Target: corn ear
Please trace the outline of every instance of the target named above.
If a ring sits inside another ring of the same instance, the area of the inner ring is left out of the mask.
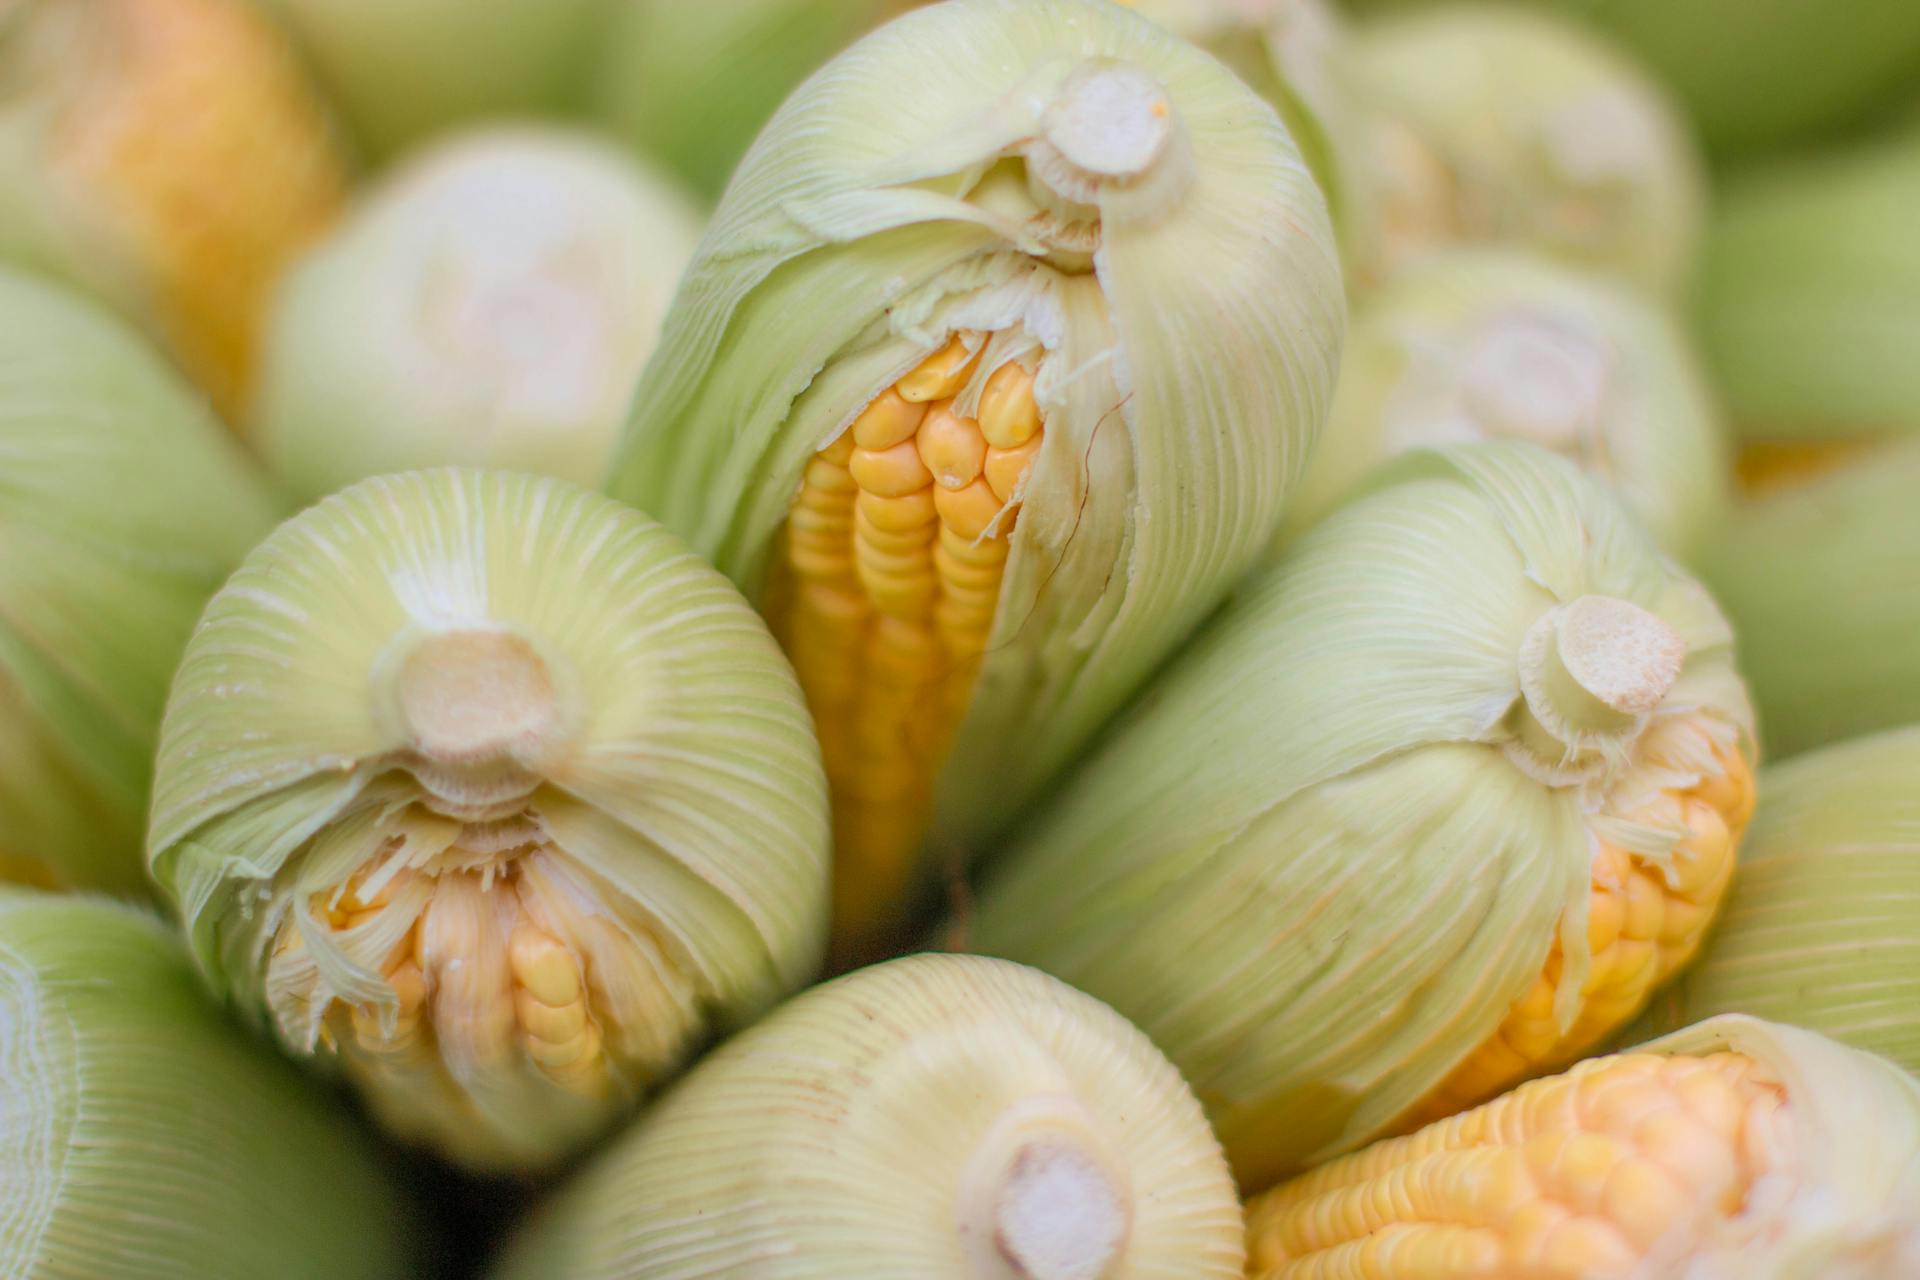
[[[222,427],[155,352],[118,320],[90,302],[42,281],[0,270],[0,648],[0,877],[138,896],[147,892],[140,847],[155,745],[169,680],[202,606],[247,549],[273,526],[276,501]]]
[[[511,473],[445,469],[363,481],[287,522],[254,551],[210,605],[176,677],[161,738],[149,851],[155,876],[177,904],[210,979],[297,1056],[339,1065],[389,1129],[477,1168],[534,1168],[578,1147],[675,1070],[707,1036],[749,1019],[812,976],[824,942],[828,857],[825,784],[798,687],[765,629],[727,582],[645,517],[566,483]]]
[[[708,5],[680,0],[612,0],[592,80],[593,113],[600,123],[642,152],[660,159],[701,194],[716,198],[743,154],[784,97],[812,72],[892,12],[909,7],[914,0],[729,0]]]
[[[1543,257],[1503,250],[1460,250],[1414,265],[1362,302],[1354,315],[1328,431],[1282,533],[1290,537],[1332,508],[1368,471],[1387,457],[1418,447],[1487,439],[1515,439],[1553,450],[1609,484],[1669,551],[1687,560],[1726,517],[1728,450],[1712,392],[1687,336],[1666,312],[1623,285],[1574,271]]]
[[[642,385],[611,488],[684,535],[767,610],[808,691],[836,795],[838,936],[855,953],[906,922],[904,912],[944,854],[951,862],[1026,804],[1261,552],[1313,445],[1330,393],[1344,308],[1328,216],[1307,168],[1275,114],[1218,63],[1140,17],[1088,0],[960,0],[900,17],[831,63],[790,99],[744,161],[689,272]]]
[[[1366,179],[1379,208],[1379,258],[1354,273],[1359,286],[1378,284],[1405,264],[1440,248],[1474,243],[1527,247],[1670,297],[1689,287],[1703,218],[1704,184],[1699,158],[1676,110],[1636,66],[1576,24],[1511,7],[1464,4],[1356,24],[1349,46],[1353,94],[1364,119]]]
[[[1101,1004],[1033,970],[983,958],[929,955],[891,961],[806,992],[714,1054],[542,1209],[509,1250],[498,1280],[605,1280],[633,1276],[670,1280],[749,1275],[759,1280],[824,1280],[855,1275],[929,1280],[1226,1279],[1242,1276],[1241,1216],[1224,1160],[1189,1090],[1146,1038]]]
[[[1599,27],[1640,60],[1684,106],[1690,121],[1718,157],[1738,160],[1830,136],[1912,96],[1914,66],[1920,62],[1920,12],[1904,0],[1826,0],[1818,5],[1786,0],[1537,0],[1535,5],[1557,9]],[[1434,0],[1352,0],[1357,8],[1372,10]]]
[[[1174,33],[1205,48],[1226,63],[1280,113],[1328,199],[1345,260],[1357,269],[1374,261],[1378,255],[1379,215],[1364,156],[1364,129],[1351,82],[1346,22],[1329,0],[1119,0]]]
[[[1920,1071],[1920,806],[1920,726],[1910,726],[1834,745],[1769,768],[1761,778],[1765,797],[1741,854],[1738,881],[1699,961],[1655,1002],[1627,1044],[1719,1013],[1745,1013],[1807,1027],[1889,1058],[1910,1072]]]
[[[1783,163],[1730,180],[1706,239],[1698,317],[1705,348],[1737,430],[1750,440],[1803,441],[1920,434],[1920,373],[1910,355],[1920,340],[1920,251],[1913,242],[1914,209],[1920,208],[1920,127],[1897,137],[1811,159]]]
[[[7,1119],[0,1138],[0,1273],[25,1280],[85,1277],[90,1280],[395,1280],[418,1273],[400,1186],[361,1131],[272,1054],[227,1024],[201,991],[186,954],[170,930],[141,911],[108,902],[0,887],[0,1078],[6,1079]]]
[[[1520,1275],[1532,1280],[1625,1280],[1658,1275],[1706,1280],[1896,1279],[1920,1268],[1920,1084],[1888,1062],[1798,1028],[1737,1016],[1709,1020],[1629,1054],[1584,1061],[1562,1076],[1533,1082],[1483,1107],[1338,1160],[1249,1204],[1250,1280],[1298,1280],[1329,1276],[1437,1280]]]
[[[256,0],[295,37],[365,154],[382,163],[442,132],[486,119],[552,116],[578,106],[579,86],[604,27],[606,0]]]
[[[292,271],[276,303],[250,436],[276,473],[301,496],[318,497],[368,475],[448,462],[537,471],[596,486],[603,479],[634,388],[680,274],[698,239],[699,221],[687,196],[601,140],[568,131],[523,126],[470,132],[411,158]]]
[[[1701,574],[1723,604],[1740,638],[1741,663],[1750,680],[1769,751],[1783,757],[1847,737],[1920,720],[1920,559],[1920,512],[1913,500],[1920,487],[1920,439],[1875,448],[1775,489],[1738,510],[1701,559]]]
[[[1484,443],[1406,455],[1300,540],[1185,651],[1028,827],[1014,836],[963,927],[973,949],[1034,964],[1110,1003],[1156,1041],[1196,1087],[1245,1187],[1252,1189],[1433,1114],[1446,1114],[1573,1058],[1626,1023],[1697,945],[1723,891],[1752,800],[1750,715],[1720,613],[1596,481],[1534,446]]]
[[[343,161],[306,74],[278,32],[243,0],[26,0],[9,6],[0,27],[0,74],[9,86],[0,116],[0,259],[61,279],[110,303],[157,338],[231,421],[250,394],[262,313],[285,265],[336,213],[346,184]]]

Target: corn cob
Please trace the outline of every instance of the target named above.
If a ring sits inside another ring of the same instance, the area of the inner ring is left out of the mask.
[[[1355,26],[1348,61],[1357,109],[1363,117],[1365,183],[1379,207],[1379,257],[1354,274],[1360,286],[1376,285],[1408,262],[1449,244],[1521,245],[1672,297],[1688,288],[1702,219],[1703,185],[1700,163],[1682,121],[1660,92],[1635,66],[1575,24],[1519,9],[1467,4],[1375,20]]]
[[[1920,334],[1920,259],[1913,244],[1913,210],[1920,205],[1920,127],[1894,138],[1813,159],[1776,165],[1729,182],[1705,245],[1699,315],[1703,343],[1737,430],[1748,440],[1786,442],[1830,441],[1873,436],[1920,434],[1920,370],[1910,356]]]
[[[1582,1062],[1563,1075],[1532,1082],[1482,1107],[1340,1159],[1256,1199],[1249,1206],[1249,1280],[1419,1277],[1423,1280],[1619,1280],[1654,1277],[1742,1280],[1897,1280],[1920,1268],[1920,1084],[1885,1061],[1800,1029],[1738,1016],[1708,1021],[1636,1052]]]
[[[1535,0],[1598,26],[1648,67],[1685,108],[1690,121],[1719,158],[1741,159],[1828,137],[1912,96],[1914,67],[1920,62],[1920,10],[1902,0],[1701,0]],[[1350,0],[1362,11],[1432,3],[1436,0]]]
[[[1700,960],[1655,1002],[1628,1043],[1720,1013],[1746,1013],[1805,1026],[1887,1057],[1909,1071],[1920,1071],[1920,935],[1914,928],[1920,897],[1920,727],[1908,727],[1833,746],[1769,768],[1763,777],[1766,796],[1741,855],[1738,882]]]
[[[707,5],[679,0],[613,0],[592,75],[592,109],[599,122],[640,151],[662,161],[700,193],[717,198],[743,153],[786,95],[810,73],[893,11],[908,9],[917,0],[731,0]]]
[[[1750,716],[1721,615],[1599,484],[1536,447],[1499,443],[1406,455],[1304,537],[1177,661],[1043,813],[1013,839],[965,925],[972,947],[1037,965],[1108,1002],[1144,1029],[1192,1081],[1248,1189],[1571,1061],[1628,1021],[1697,947],[1725,887],[1752,802]]]
[[[798,688],[764,628],[723,579],[638,513],[557,480],[448,468],[364,481],[293,519],[259,546],[210,605],[176,678],[162,732],[149,851],[154,874],[180,908],[206,973],[296,1056],[339,1064],[388,1128],[476,1168],[537,1168],[583,1143],[674,1070],[711,1033],[747,1020],[812,975],[824,941],[828,881],[826,787]]]
[[[969,957],[920,955],[866,969],[804,994],[711,1056],[539,1213],[509,1250],[497,1280],[701,1280],[733,1276],[770,1280],[1201,1280],[1241,1276],[1243,1223],[1224,1160],[1189,1090],[1147,1039],[1099,1003],[1020,965]]]
[[[107,301],[155,335],[231,420],[250,392],[260,320],[284,264],[336,213],[345,185],[342,161],[309,83],[277,32],[241,0],[24,0],[9,6],[0,27],[0,61],[11,87],[0,115],[0,258],[68,281]]]
[[[185,952],[169,930],[143,912],[105,902],[0,886],[0,1076],[6,1087],[6,1121],[0,1131],[0,1274],[20,1280],[394,1280],[416,1274],[401,1190],[353,1122],[336,1114],[285,1064],[226,1024],[201,992]]]
[[[1865,450],[1849,461],[1831,461],[1798,483],[1778,482],[1772,492],[1742,507],[1712,541],[1701,561],[1702,576],[1722,602],[1741,640],[1741,665],[1751,681],[1764,741],[1779,756],[1920,719],[1920,650],[1913,641],[1920,624],[1920,512],[1913,500],[1920,487],[1920,439]]]
[[[470,132],[412,159],[370,196],[353,217],[293,270],[276,304],[250,436],[279,476],[304,497],[318,497],[370,474],[457,461],[522,469],[595,485],[603,478],[639,372],[654,343],[675,284],[698,239],[698,219],[682,193],[589,135],[525,126]]]
[[[608,0],[277,0],[258,0],[298,41],[364,153],[383,163],[443,132],[481,120],[551,116],[579,106],[580,84],[602,35]]]
[[[1726,517],[1728,452],[1711,390],[1685,333],[1663,311],[1613,282],[1582,275],[1542,257],[1498,249],[1442,253],[1394,278],[1361,305],[1351,326],[1329,430],[1282,532],[1289,537],[1321,517],[1381,459],[1415,447],[1481,439],[1521,439],[1558,452],[1609,483],[1669,551],[1687,560]]]
[[[877,948],[935,869],[922,847],[959,858],[1030,799],[1260,551],[1311,448],[1330,392],[1343,307],[1326,209],[1277,117],[1218,64],[1139,17],[1088,0],[961,0],[898,18],[829,65],[788,102],[744,162],[688,275],[641,387],[612,488],[684,535],[761,604],[795,664],[818,723],[836,806],[836,923],[843,956]]]
[[[274,500],[227,433],[160,357],[112,315],[50,284],[0,269],[0,879],[96,889],[136,897],[148,892],[140,850],[154,753],[169,680],[203,604],[248,548],[273,526]]]

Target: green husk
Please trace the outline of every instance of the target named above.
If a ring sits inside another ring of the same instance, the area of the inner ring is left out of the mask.
[[[1736,512],[1702,558],[1701,573],[1724,607],[1740,639],[1741,660],[1758,707],[1762,739],[1775,757],[1920,719],[1920,504],[1920,440],[1876,448],[1824,473],[1750,502]]]
[[[273,526],[275,501],[224,429],[146,343],[94,305],[48,284],[0,271],[0,860],[18,860],[35,880],[136,896],[147,893],[140,852],[153,755],[169,680],[201,608],[247,549]]]
[[[1726,625],[1702,589],[1673,565],[1605,489],[1564,461],[1528,445],[1480,444],[1406,455],[1295,544],[1274,570],[1249,585],[1125,716],[1046,809],[1014,837],[964,925],[971,948],[1035,964],[1115,1006],[1169,1053],[1206,1105],[1244,1187],[1251,1189],[1379,1136],[1486,1039],[1539,973],[1558,932],[1569,976],[1585,973],[1587,888],[1595,831],[1659,857],[1671,854],[1679,833],[1621,820],[1659,792],[1720,774],[1716,753],[1748,746],[1749,716]],[[1629,604],[1644,630],[1683,642],[1682,664],[1644,687],[1649,713],[1612,722],[1532,685],[1531,637],[1595,596]]]
[[[663,161],[698,192],[716,198],[751,142],[785,97],[813,71],[908,0],[722,0],[718,3],[690,3],[686,0],[608,0],[611,6],[593,80],[593,111],[600,123],[641,151]]]
[[[523,469],[594,485],[603,479],[639,373],[654,344],[675,285],[699,238],[699,217],[679,189],[591,134],[522,126],[469,132],[414,156],[365,199],[355,215],[294,269],[278,297],[251,435],[274,471],[299,495],[316,498],[368,475],[453,462]]]
[[[257,0],[292,31],[364,151],[376,161],[387,161],[439,133],[480,120],[561,114],[580,107],[581,82],[603,35],[609,0],[275,0]]]
[[[1761,776],[1761,803],[1741,855],[1740,873],[1711,940],[1699,959],[1653,1006],[1629,1043],[1720,1013],[1744,1013],[1806,1027],[1890,1059],[1910,1072],[1920,1071],[1920,784],[1920,725],[1833,745],[1769,769]]]
[[[1720,415],[1687,335],[1665,312],[1622,285],[1573,271],[1543,257],[1501,250],[1461,250],[1412,266],[1362,303],[1355,312],[1328,432],[1282,533],[1293,534],[1322,516],[1381,460],[1412,448],[1480,439],[1519,439],[1554,450],[1609,483],[1670,552],[1686,561],[1726,517],[1729,459]]]
[[[932,845],[963,852],[1026,805],[1261,553],[1310,454],[1330,397],[1344,307],[1326,207],[1276,114],[1219,64],[1140,17],[1085,0],[960,0],[900,17],[823,69],[776,115],[737,174],[684,283],[638,395],[611,491],[657,515],[758,599],[805,466],[879,392],[960,329],[1008,334],[976,371],[976,385],[1003,359],[1040,355],[1036,394],[1048,425],[1027,483],[983,663],[956,740],[936,780]],[[1161,143],[1133,177],[1102,180],[1068,160],[1051,139],[1092,118],[1067,112],[1079,93],[1106,88],[1129,98],[1116,129],[1158,133]],[[1022,166],[1024,158],[1083,198],[1070,201]],[[1149,122],[1144,85],[1166,94]]]
[[[450,468],[365,480],[288,521],[255,550],[209,605],[175,679],[160,744],[149,849],[153,874],[178,907],[209,980],[298,1057],[342,1066],[386,1126],[476,1168],[534,1168],[576,1149],[682,1065],[707,1037],[748,1021],[813,975],[825,944],[829,838],[824,775],[798,686],[771,638],[730,585],[652,521],[603,497],[547,477]],[[508,959],[522,923],[562,943],[586,1004],[594,1073],[581,1080],[535,1059]],[[411,1013],[393,971],[395,947],[417,962],[428,999]],[[373,913],[347,925],[330,916],[349,894]]]
[[[1348,47],[1353,94],[1364,116],[1368,184],[1379,207],[1379,258],[1356,273],[1359,285],[1378,283],[1409,261],[1449,245],[1497,243],[1531,248],[1583,268],[1620,277],[1659,295],[1679,296],[1690,284],[1703,216],[1704,184],[1699,158],[1679,114],[1639,68],[1578,24],[1522,9],[1462,4],[1357,24]]]
[[[1920,362],[1912,357],[1920,342],[1920,247],[1914,235],[1916,209],[1920,209],[1920,127],[1870,144],[1758,170],[1728,184],[1706,243],[1698,317],[1704,345],[1737,430],[1747,439],[1779,441],[1920,433]]]
[[[228,1025],[205,997],[177,940],[159,921],[129,906],[0,887],[0,1079],[6,1080],[6,1119],[0,1138],[0,1273],[23,1280],[260,1280],[393,1280],[420,1273],[401,1188],[355,1123],[275,1056]]]
[[[980,958],[928,954],[877,965],[805,992],[708,1058],[631,1130],[601,1153],[530,1220],[493,1274],[500,1280],[697,1280],[725,1276],[772,1280],[840,1280],[854,1276],[950,1280],[1124,1276],[1132,1280],[1239,1280],[1244,1260],[1241,1216],[1224,1161],[1188,1088],[1148,1040],[1103,1005],[1028,968]],[[1119,1202],[1119,1231],[1081,1231],[1080,1215],[1105,1208],[1078,1193],[1091,1187]],[[1022,1239],[1040,1246],[1019,1266]]]
[[[1591,22],[1637,56],[1686,107],[1698,131],[1717,154],[1737,158],[1830,136],[1911,95],[1920,64],[1920,8],[1904,0],[1534,0],[1539,5]],[[1361,9],[1435,5],[1434,0],[1349,0]]]

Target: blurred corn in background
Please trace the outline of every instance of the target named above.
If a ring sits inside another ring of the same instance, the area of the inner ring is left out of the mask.
[[[346,188],[345,162],[319,97],[287,42],[246,0],[17,0],[0,13],[0,76],[9,88],[0,111],[0,258],[60,278],[110,303],[157,338],[230,419],[244,408],[254,378],[259,321],[287,260],[334,218]]]
[[[690,197],[595,134],[522,125],[464,133],[412,156],[371,191],[347,221],[292,268],[272,316],[261,383],[248,434],[278,476],[302,497],[318,498],[367,475],[454,462],[514,467],[597,486],[604,477],[638,377],[701,227]]]

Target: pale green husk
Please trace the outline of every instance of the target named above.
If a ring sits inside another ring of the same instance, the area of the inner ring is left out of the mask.
[[[0,1273],[21,1280],[391,1280],[417,1274],[401,1190],[355,1123],[267,1050],[228,1025],[202,993],[184,949],[162,923],[134,909],[93,900],[0,887],[0,1209]]]
[[[984,665],[936,791],[935,844],[965,846],[1024,807],[1261,552],[1313,447],[1331,392],[1344,307],[1325,203],[1277,115],[1218,63],[1136,15],[1085,0],[960,0],[898,18],[820,71],[777,115],[742,166],[685,281],[639,393],[612,492],[656,514],[755,596],[806,464],[875,395],[958,329],[1001,330],[1020,323],[1046,347],[1035,391],[1048,425],[1026,487]],[[1038,148],[1046,110],[1089,74],[1155,80],[1166,92],[1168,143],[1141,176],[1091,185],[1095,209],[1043,215],[1011,156]],[[1097,214],[1101,227],[1090,274],[1042,260],[1076,229],[1063,220]]]
[[[1132,8],[1219,57],[1278,110],[1312,168],[1330,204],[1345,259],[1360,268],[1376,259],[1380,229],[1376,195],[1368,186],[1362,122],[1350,81],[1347,26],[1330,0],[1120,0]]]
[[[1760,776],[1761,801],[1741,851],[1739,872],[1711,940],[1694,965],[1653,1005],[1641,1031],[1649,1035],[1719,1013],[1745,1013],[1805,1026],[1889,1058],[1911,1072],[1920,1070],[1920,725],[1857,739],[1772,767]]]
[[[1920,246],[1915,237],[1916,210],[1920,210],[1920,127],[1894,139],[1764,169],[1729,183],[1706,242],[1699,313],[1703,343],[1737,430],[1749,439],[1788,440],[1920,433],[1920,299]]]
[[[418,155],[376,189],[349,220],[293,270],[278,296],[250,437],[279,476],[302,496],[319,497],[367,475],[451,462],[536,471],[595,486],[603,480],[633,389],[699,232],[698,215],[678,188],[591,135],[550,128],[511,127],[469,132]]]
[[[1739,1213],[1715,1220],[1708,1235],[1687,1258],[1655,1256],[1648,1275],[1682,1275],[1708,1280],[1892,1280],[1920,1272],[1920,1082],[1887,1060],[1798,1027],[1732,1013],[1709,1019],[1642,1046],[1661,1053],[1695,1056],[1730,1050],[1770,1067],[1785,1091],[1784,1120],[1766,1138],[1790,1173],[1759,1179]]]
[[[812,976],[825,944],[828,842],[824,775],[796,680],[764,628],[726,581],[650,520],[601,496],[549,478],[451,468],[365,480],[287,522],[253,553],[208,607],[172,690],[160,746],[149,848],[153,874],[176,902],[209,978],[300,1057],[333,1056],[322,1023],[330,1002],[391,1011],[397,998],[379,966],[431,892],[434,870],[377,925],[337,934],[316,921],[314,905],[392,840],[398,857],[425,859],[448,847],[453,787],[432,782],[434,767],[480,786],[504,768],[530,778],[524,812],[567,863],[589,911],[620,922],[644,919],[656,980],[630,1007],[597,1008],[609,1046],[639,1032],[650,1054],[617,1060],[613,1092],[584,1104],[521,1061],[466,1061],[458,1044],[442,1043],[449,1087],[425,1097],[371,1087],[369,1101],[387,1124],[473,1165],[544,1164],[598,1131],[710,1035],[748,1020]],[[449,635],[512,636],[536,653],[556,692],[554,722],[534,745],[471,762],[435,758],[404,715],[407,661]],[[316,966],[312,997],[268,981],[278,929],[295,929]]]
[[[717,1052],[541,1209],[507,1250],[497,1280],[719,1280],[843,1280],[850,1277],[998,1280],[1020,1275],[983,1240],[974,1245],[955,1227],[966,1211],[970,1172],[1003,1129],[1026,1118],[1036,1133],[1063,1131],[1102,1151],[1133,1203],[1123,1256],[1097,1272],[1082,1258],[1065,1258],[1049,1275],[1125,1276],[1130,1280],[1231,1280],[1243,1274],[1243,1226],[1227,1168],[1189,1089],[1146,1038],[1101,1004],[1029,968],[976,957],[926,955],[876,965],[806,992]]]
[[[1920,719],[1920,495],[1920,440],[1882,446],[1797,485],[1750,502],[1736,512],[1702,558],[1701,573],[1726,611],[1740,638],[1741,665],[1752,685],[1763,741],[1775,757]]]
[[[1038,965],[1111,1004],[1153,1038],[1194,1084],[1247,1188],[1372,1140],[1486,1039],[1541,970],[1562,919],[1570,998],[1584,969],[1592,823],[1654,856],[1672,849],[1677,833],[1617,821],[1653,795],[1720,772],[1712,752],[1746,744],[1750,712],[1732,661],[1732,635],[1704,591],[1670,562],[1607,491],[1564,461],[1530,446],[1488,443],[1406,455],[1296,544],[1276,568],[1253,582],[1156,683],[1028,828],[1014,837],[967,920],[971,947]],[[1639,732],[1593,748],[1588,779],[1554,786],[1515,736],[1523,725],[1522,640],[1550,610],[1591,594],[1628,602],[1660,619],[1685,642],[1684,666]]]
[[[1534,0],[1535,4],[1588,21],[1636,55],[1685,106],[1694,125],[1717,154],[1738,158],[1835,133],[1910,95],[1920,68],[1920,8],[1907,0]],[[1348,0],[1357,8],[1368,10],[1419,4],[1440,7],[1456,0]]]
[[[1552,449],[1610,484],[1671,553],[1687,560],[1725,518],[1730,461],[1720,414],[1688,336],[1666,312],[1623,285],[1575,271],[1546,257],[1506,250],[1457,250],[1412,266],[1363,302],[1355,311],[1328,430],[1283,532],[1294,533],[1326,514],[1375,464],[1410,448],[1487,439],[1518,439]]]
[[[787,95],[816,69],[895,9],[905,8],[909,0],[720,0],[716,4],[677,0],[607,0],[610,6],[592,80],[593,113],[601,124],[642,151],[660,159],[702,194],[717,197],[752,140]]]
[[[580,85],[605,25],[607,0],[306,0],[256,0],[291,30],[363,149],[374,160],[385,161],[439,133],[479,120],[552,115],[579,106]]]
[[[158,356],[113,316],[50,285],[0,271],[0,855],[33,860],[56,882],[132,895],[147,892],[140,853],[152,758],[169,680],[202,606],[247,549],[272,527],[276,503],[222,427]]]
[[[1660,91],[1636,66],[1574,23],[1513,8],[1466,4],[1358,23],[1349,44],[1354,96],[1365,117],[1368,179],[1378,201],[1382,243],[1379,259],[1357,274],[1359,284],[1378,283],[1407,262],[1449,244],[1496,243],[1525,246],[1665,295],[1679,295],[1690,284],[1703,216],[1704,185],[1698,157],[1683,121]]]

